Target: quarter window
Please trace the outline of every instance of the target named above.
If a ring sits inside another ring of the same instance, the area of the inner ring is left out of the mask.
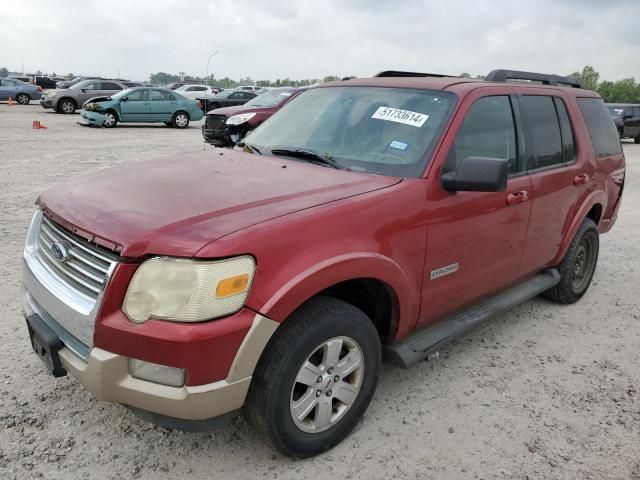
[[[454,147],[456,171],[463,158],[475,156],[507,159],[509,167],[509,174],[518,173],[518,157],[514,119],[509,96],[491,96],[481,98],[472,105],[457,133]]]
[[[549,96],[521,96],[526,114],[527,126],[531,137],[532,151],[528,158],[529,170],[534,170],[551,166],[563,163],[563,156],[562,139],[558,117],[554,103],[553,98]]]
[[[620,154],[622,151],[618,133],[613,120],[610,115],[602,99],[598,98],[578,98],[577,101],[584,118],[597,157],[603,157]]]

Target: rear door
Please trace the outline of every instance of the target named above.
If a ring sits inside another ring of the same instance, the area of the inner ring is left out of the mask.
[[[154,90],[149,90],[150,100],[150,105],[151,119],[154,121],[161,121],[166,122],[171,121],[171,118],[177,106],[177,102],[174,97],[170,92],[163,90]]]
[[[543,91],[545,94],[528,94],[518,96],[520,107],[524,114],[524,121],[526,140],[527,170],[531,180],[531,195],[532,201],[530,227],[523,259],[523,273],[534,273],[552,264],[579,206],[588,194],[594,172],[589,159],[593,154],[589,148],[576,151],[573,131],[575,127],[569,114],[569,104],[573,110],[573,119],[578,114],[573,104],[566,101],[559,92],[556,96]]]
[[[151,108],[149,98],[149,91],[144,89],[139,89],[126,94],[126,101],[123,97],[120,102],[121,121],[131,122],[144,121],[151,121]]]
[[[500,158],[508,161],[510,171],[506,192],[445,192],[436,179],[430,180],[425,207],[427,211],[427,244],[420,323],[425,324],[508,286],[521,276],[521,262],[528,226],[531,204],[529,200],[530,182],[524,171],[524,156],[522,152],[522,137],[515,98],[507,95],[501,89],[483,88],[467,97],[458,114],[464,118],[457,126],[455,121],[445,139],[443,146],[446,157],[443,169],[453,170],[462,159],[473,156]]]

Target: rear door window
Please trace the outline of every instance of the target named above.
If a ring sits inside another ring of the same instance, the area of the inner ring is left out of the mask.
[[[557,113],[553,98],[549,96],[540,96],[526,95],[521,97],[526,117],[526,128],[530,136],[531,148],[528,157],[528,170],[534,170],[564,163],[562,137]]]
[[[564,163],[573,162],[575,155],[575,147],[573,131],[567,110],[563,100],[557,97],[554,97],[554,101],[559,121],[562,141],[562,155]]]
[[[456,166],[456,171],[464,158],[475,156],[507,159],[510,174],[518,173],[518,157],[514,119],[509,96],[491,96],[478,99],[471,107],[467,113],[457,133],[454,147]]]
[[[118,90],[122,90],[122,87],[119,85],[115,83],[111,82],[102,82],[102,86],[101,89],[104,90],[111,90],[113,91]]]
[[[609,114],[607,109],[602,99],[598,98],[578,98],[577,102],[584,118],[597,158],[620,154],[622,149],[618,133],[613,120]]]

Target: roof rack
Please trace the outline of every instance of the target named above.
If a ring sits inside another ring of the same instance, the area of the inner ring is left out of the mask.
[[[509,80],[521,80],[541,82],[542,84],[549,85],[564,85],[576,88],[583,88],[581,84],[578,80],[569,77],[565,77],[557,75],[551,75],[539,73],[519,71],[499,69],[497,69],[490,72],[485,78],[486,81],[499,82],[505,82]]]
[[[383,71],[375,75],[374,77],[436,77],[440,78],[445,77],[452,77],[451,75],[441,74],[428,73],[412,72],[400,71],[390,70],[386,70],[388,71]]]

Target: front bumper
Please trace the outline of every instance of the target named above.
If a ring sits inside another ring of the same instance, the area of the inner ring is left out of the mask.
[[[56,102],[53,100],[46,97],[41,97],[40,102],[40,104],[43,108],[48,109],[55,109],[56,107]]]
[[[133,377],[129,370],[129,357],[110,352],[96,347],[91,349],[87,359],[83,359],[70,349],[69,338],[61,334],[62,346],[57,352],[62,368],[70,375],[75,378],[98,399],[121,404],[168,417],[185,420],[204,420],[220,416],[238,409],[243,406],[251,380],[251,376],[264,347],[279,324],[257,314],[251,327],[235,357],[227,378],[204,385],[173,387]],[[22,300],[25,317],[39,316],[57,334],[61,327],[45,313],[33,299],[27,290],[23,288]]]
[[[102,127],[104,123],[104,115],[97,112],[88,111],[83,109],[80,113],[82,119],[85,120],[88,125],[99,127]]]

